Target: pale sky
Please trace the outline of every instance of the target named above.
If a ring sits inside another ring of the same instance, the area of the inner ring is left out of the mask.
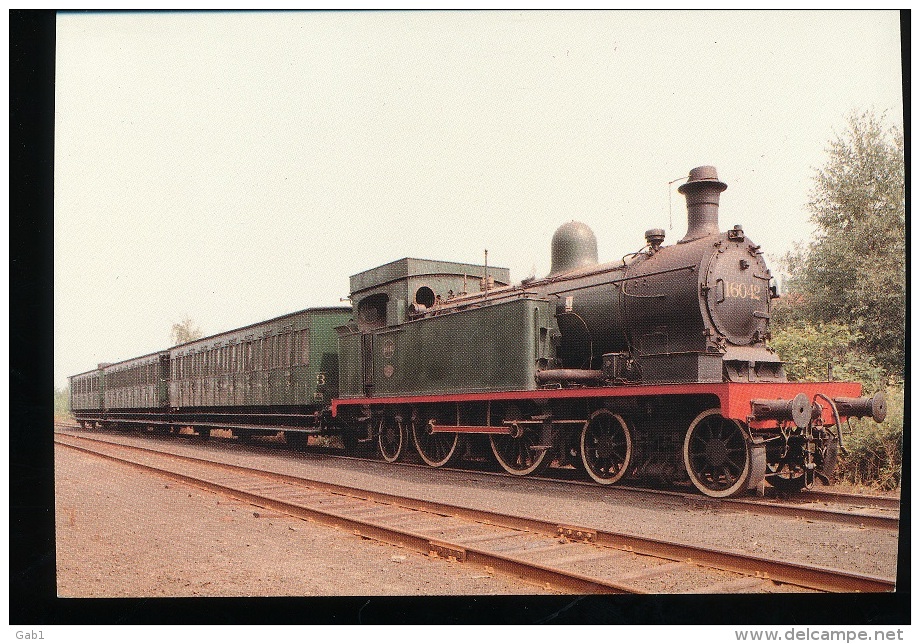
[[[899,17],[897,11],[877,12],[525,12],[140,13],[59,15],[57,27],[55,166],[55,387],[65,386],[66,376],[168,347],[170,327],[188,314],[208,335],[313,306],[335,305],[348,295],[349,275],[407,256],[480,264],[488,248],[490,265],[510,267],[513,282],[549,271],[550,239],[557,226],[574,219],[592,227],[603,262],[642,248],[644,230],[661,226],[673,244],[686,232],[686,210],[676,181],[697,165],[715,165],[729,189],[721,195],[720,228],[739,224],[774,260],[811,235],[806,205],[815,170],[826,162],[826,147],[853,110],[887,111],[888,124],[900,123],[902,111]]]

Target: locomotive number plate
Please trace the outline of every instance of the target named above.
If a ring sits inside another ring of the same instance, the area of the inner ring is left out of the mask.
[[[760,300],[763,294],[763,287],[759,284],[749,284],[742,282],[728,282],[726,285],[725,296],[729,298]]]

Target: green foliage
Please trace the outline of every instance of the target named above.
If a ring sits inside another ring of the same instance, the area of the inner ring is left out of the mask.
[[[836,471],[836,479],[856,485],[863,485],[889,490],[894,489],[900,484],[903,425],[904,383],[894,378],[886,378],[885,369],[876,363],[873,357],[860,348],[860,335],[840,323],[817,323],[780,317],[780,322],[773,328],[771,345],[785,361],[787,377],[795,381],[822,381],[827,379],[827,366],[831,364],[833,380],[861,382],[864,395],[871,395],[879,391],[885,392],[888,405],[888,416],[883,423],[877,425],[871,418],[854,419],[843,426],[843,443],[848,453],[840,454]]]
[[[870,419],[851,420],[848,428],[845,424],[843,443],[848,453],[840,454],[836,472],[838,479],[857,485],[865,485],[886,490],[893,490],[900,486],[903,442],[904,385],[899,381],[888,386],[885,391],[888,404],[888,416],[883,423],[877,424]]]
[[[773,306],[771,326],[771,344],[786,363],[787,376],[792,380],[827,380],[830,363],[832,379],[862,382],[864,395],[885,391],[889,417],[880,425],[869,419],[852,420],[844,428],[843,444],[849,453],[839,455],[836,478],[853,484],[892,489],[900,485],[904,413],[904,391],[906,287],[905,200],[903,133],[898,127],[885,128],[880,118],[868,112],[849,115],[847,131],[829,143],[827,165],[817,172],[808,207],[817,230],[815,239],[786,256],[783,268],[790,276],[788,292]]]
[[[70,418],[70,400],[69,387],[65,387],[61,389],[57,388],[54,389],[54,419],[65,419]]]
[[[199,339],[203,336],[201,329],[196,325],[193,320],[186,316],[181,322],[172,324],[171,335],[171,339],[174,346]]]
[[[869,112],[849,116],[847,132],[830,142],[827,165],[817,172],[808,207],[818,232],[814,241],[785,256],[784,269],[790,276],[791,295],[796,296],[797,306],[781,311],[816,323],[843,322],[857,332],[859,344],[890,374],[900,378],[904,376],[906,288],[904,136],[900,128],[884,128],[881,119]]]
[[[787,377],[794,381],[823,381],[828,379],[828,366],[831,366],[831,380],[853,380],[861,382],[868,388],[877,389],[885,385],[885,370],[877,365],[873,357],[860,349],[860,336],[848,327],[837,323],[813,323],[803,320],[792,320],[773,326],[771,345],[784,360]]]

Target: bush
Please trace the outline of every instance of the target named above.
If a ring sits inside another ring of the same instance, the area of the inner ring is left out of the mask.
[[[888,405],[888,417],[880,425],[869,419],[850,420],[849,427],[844,425],[843,444],[848,454],[841,453],[837,465],[836,474],[839,480],[857,485],[863,485],[884,490],[893,490],[900,487],[903,443],[904,389],[904,382],[894,382],[885,388]]]
[[[904,383],[900,379],[886,378],[884,369],[860,347],[861,337],[847,327],[836,323],[814,323],[790,317],[780,319],[773,331],[771,345],[785,362],[787,377],[793,381],[827,381],[829,363],[833,380],[861,382],[865,396],[881,391],[885,392],[888,405],[888,417],[881,425],[868,418],[852,420],[843,426],[843,446],[848,452],[839,456],[836,472],[837,479],[844,482],[886,490],[896,489],[900,485],[902,456],[904,405]]]
[[[62,389],[54,388],[54,420],[71,420],[71,413],[69,405],[69,387],[65,387]]]
[[[785,368],[788,379],[795,381],[828,381],[828,365],[831,365],[831,380],[861,381],[865,388],[879,390],[886,384],[884,371],[871,356],[859,349],[861,337],[847,327],[836,323],[813,323],[801,320],[784,323],[772,331],[771,345],[785,362]]]

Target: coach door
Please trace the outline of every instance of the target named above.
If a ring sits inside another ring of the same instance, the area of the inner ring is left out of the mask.
[[[373,391],[374,363],[374,334],[365,332],[362,336],[362,374],[365,396],[371,396]]]

